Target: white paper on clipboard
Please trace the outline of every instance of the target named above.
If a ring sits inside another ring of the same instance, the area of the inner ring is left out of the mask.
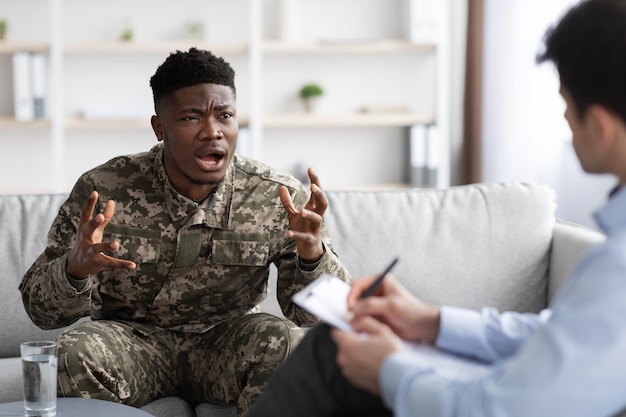
[[[347,309],[347,297],[350,290],[349,284],[334,276],[325,274],[294,295],[292,299],[297,304],[309,312],[315,315],[325,322],[335,327],[345,331],[352,331],[350,324],[346,321]]]

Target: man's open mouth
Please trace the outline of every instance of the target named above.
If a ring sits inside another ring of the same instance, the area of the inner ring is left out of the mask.
[[[210,154],[202,155],[197,157],[197,158],[201,163],[201,164],[210,166],[219,164],[220,161],[224,158],[223,154],[216,153],[212,153]]]

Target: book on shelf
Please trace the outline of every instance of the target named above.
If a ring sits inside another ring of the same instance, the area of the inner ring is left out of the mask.
[[[46,67],[46,58],[44,54],[40,53],[31,53],[31,68],[33,100],[34,116],[37,119],[45,117],[46,86],[46,78],[47,74]]]
[[[413,187],[435,187],[437,184],[437,163],[438,157],[437,153],[438,147],[437,142],[438,130],[436,125],[427,125],[422,124],[411,126],[410,131],[410,182]]]
[[[47,76],[46,63],[46,58],[43,53],[22,51],[14,53],[12,58],[13,70],[13,81],[14,115],[15,119],[19,121],[30,121],[45,117],[45,107],[47,86],[46,85]]]
[[[34,112],[32,87],[30,73],[30,53],[26,52],[15,52],[12,57],[13,71],[14,114],[16,120],[21,121],[29,121],[34,119]]]
[[[439,40],[438,7],[440,7],[438,0],[407,0],[405,14],[407,17],[407,38],[414,43],[435,43]]]

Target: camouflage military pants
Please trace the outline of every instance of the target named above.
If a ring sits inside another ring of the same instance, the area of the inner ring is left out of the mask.
[[[155,328],[151,330],[144,327],[140,331],[126,323],[113,321],[93,321],[83,323],[63,333],[59,338],[59,396],[79,396],[119,402],[138,407],[165,396],[179,396],[194,405],[202,402],[237,405],[239,415],[243,415],[260,395],[270,374],[286,357],[302,337],[303,331],[291,322],[266,314],[250,314],[224,322],[202,334],[176,332]]]

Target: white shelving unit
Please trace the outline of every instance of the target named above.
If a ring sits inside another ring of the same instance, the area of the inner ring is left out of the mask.
[[[237,70],[238,119],[242,130],[240,141],[247,154],[290,171],[305,163],[313,165],[329,188],[391,187],[408,184],[408,134],[412,125],[438,125],[437,186],[449,185],[449,143],[445,127],[449,114],[445,27],[447,1],[417,0],[233,0],[226,5],[215,0],[181,0],[193,10],[187,15],[173,11],[171,2],[154,0],[104,2],[97,0],[25,0],[12,3],[8,23],[16,28],[0,46],[0,86],[11,90],[10,60],[13,54],[23,51],[46,53],[49,73],[46,118],[28,122],[17,122],[12,116],[11,99],[0,99],[0,129],[2,178],[18,179],[0,182],[0,193],[31,192],[67,192],[80,173],[115,155],[143,151],[155,143],[149,121],[153,108],[147,80],[170,52],[196,46],[224,56]],[[436,41],[412,42],[406,10],[414,1],[436,5],[441,35]],[[326,92],[322,109],[315,113],[304,113],[295,93],[306,82],[320,82]],[[184,40],[176,29],[193,18],[206,24],[204,41]],[[129,43],[115,39],[119,29],[108,28],[128,13],[138,36]],[[326,20],[331,3],[337,11],[336,22],[348,10],[365,10],[379,21],[361,23],[352,11],[344,17],[352,23],[333,27],[333,19]],[[285,18],[280,16],[281,7],[290,6],[293,20],[310,22],[302,25],[299,39],[285,38]],[[37,23],[40,28],[35,37],[19,26]],[[152,9],[160,22],[145,14]],[[214,9],[219,11],[219,19],[212,19]],[[368,30],[383,25],[375,34]],[[25,148],[38,150],[25,155]],[[33,2],[47,7],[33,8]],[[198,17],[198,9],[207,11]]]

